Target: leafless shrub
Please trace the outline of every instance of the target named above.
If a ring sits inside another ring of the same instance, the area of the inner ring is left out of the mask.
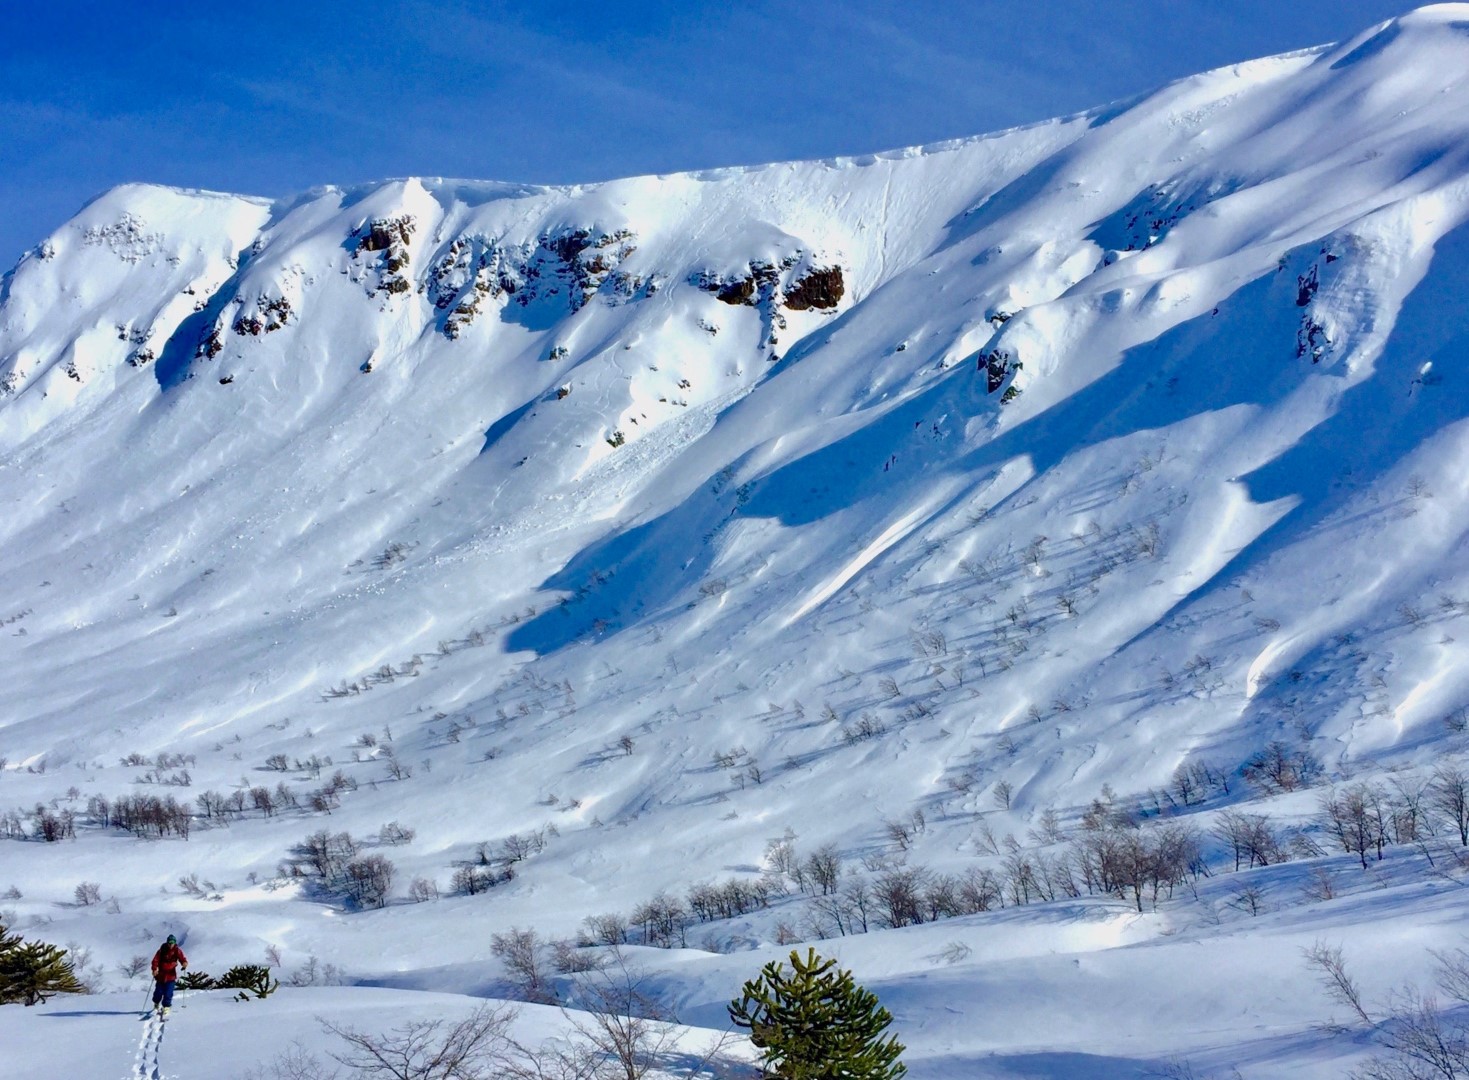
[[[1286,792],[1309,786],[1321,776],[1323,770],[1321,764],[1307,748],[1291,746],[1281,740],[1272,740],[1264,748],[1253,755],[1242,766],[1241,772],[1247,782],[1267,792]]]
[[[884,831],[889,840],[896,844],[900,850],[906,851],[911,848],[913,837],[913,832],[910,824],[905,821],[885,821],[884,826]]]
[[[871,714],[864,713],[855,723],[842,727],[842,735],[844,742],[848,745],[853,745],[859,742],[878,737],[886,733],[887,728],[879,719]]]
[[[627,943],[629,927],[626,917],[616,913],[588,916],[583,922],[585,936],[590,943],[613,946]]]
[[[546,830],[535,830],[522,834],[513,834],[501,841],[500,858],[507,863],[514,863],[522,861],[544,850],[546,839]]]
[[[691,914],[678,899],[665,893],[660,893],[653,898],[639,905],[631,913],[630,922],[640,927],[644,944],[664,948],[683,947],[687,945],[686,932],[691,920]]]
[[[552,941],[550,945],[552,966],[560,974],[570,974],[590,971],[600,967],[603,962],[602,954],[596,949],[578,945],[579,944],[564,939]]]
[[[309,1051],[298,1041],[269,1061],[241,1075],[241,1080],[340,1080],[342,1074]]]
[[[1377,1039],[1389,1052],[1389,1056],[1377,1056],[1352,1074],[1354,1080],[1461,1080],[1469,1075],[1469,1030],[1442,1013],[1433,997],[1423,994],[1413,987],[1404,987],[1394,995],[1390,1016],[1377,1032]]]
[[[827,895],[837,892],[842,870],[842,860],[835,845],[825,845],[807,857],[803,864],[803,875],[812,890],[822,895]]]
[[[1469,775],[1457,761],[1448,761],[1440,764],[1435,770],[1427,790],[1428,804],[1447,818],[1457,832],[1462,846],[1469,846]]]
[[[1317,866],[1312,871],[1306,882],[1302,886],[1303,893],[1308,900],[1320,902],[1335,898],[1335,886],[1330,874],[1325,867]]]
[[[391,846],[399,846],[411,843],[416,835],[415,830],[401,825],[395,820],[382,826],[379,832],[379,844]]]
[[[718,750],[713,753],[712,758],[715,767],[723,769],[731,769],[740,768],[748,752],[742,747],[734,747],[727,750]]]
[[[1333,1000],[1349,1007],[1365,1025],[1371,1026],[1375,1023],[1365,1009],[1359,988],[1347,970],[1341,945],[1331,946],[1319,939],[1310,946],[1302,948],[1302,953],[1308,965],[1316,972],[1319,979]]]
[[[1035,829],[1031,831],[1032,839],[1040,844],[1055,844],[1061,842],[1065,837],[1060,822],[1059,816],[1053,807],[1048,807],[1043,810]]]
[[[451,879],[451,889],[456,893],[464,895],[474,895],[488,891],[497,885],[513,879],[515,873],[511,867],[505,867],[499,871],[483,866],[463,866],[456,869]]]
[[[544,946],[534,930],[511,927],[505,932],[492,935],[491,952],[502,961],[523,1000],[549,1004],[555,997],[544,974],[540,958]]]
[[[563,1040],[555,1040],[542,1047],[541,1054],[552,1056],[557,1080],[583,1076],[591,1080],[641,1080],[665,1062],[679,1044],[679,1034],[672,1022],[676,1019],[649,993],[644,976],[631,968],[621,954],[616,951],[605,966],[577,976],[572,995],[578,1011],[565,1011],[573,1032]],[[703,1073],[729,1040],[724,1035],[687,1067],[691,1076]],[[536,1080],[547,1080],[543,1068],[534,1073]],[[517,1080],[531,1080],[522,1074]]]
[[[1002,809],[1007,810],[1011,809],[1011,802],[1013,794],[1013,787],[1008,781],[1000,780],[994,786],[992,794],[996,805]]]
[[[948,965],[957,964],[969,958],[972,953],[972,948],[962,941],[955,940],[946,944],[936,956],[936,961]]]
[[[314,875],[327,891],[339,889],[344,884],[347,864],[357,856],[360,849],[358,843],[346,831],[333,834],[325,830],[320,830],[306,837],[294,850],[295,861],[307,874]]]
[[[150,968],[150,957],[143,955],[134,955],[131,959],[118,966],[125,978],[134,978]]]
[[[1320,820],[1330,833],[1335,836],[1346,852],[1357,856],[1363,869],[1368,867],[1368,855],[1373,852],[1379,862],[1383,857],[1383,850],[1388,841],[1388,810],[1385,791],[1377,784],[1362,782],[1340,791],[1334,789],[1324,794],[1320,801]]]
[[[440,896],[439,888],[433,879],[422,877],[415,877],[410,885],[408,892],[409,898],[417,903],[437,900]]]
[[[1289,858],[1283,850],[1269,821],[1264,815],[1253,815],[1230,810],[1218,815],[1212,833],[1230,847],[1234,860],[1234,871],[1238,871],[1243,867],[1266,866],[1285,861]]]
[[[323,1020],[322,1029],[345,1043],[345,1047],[331,1052],[331,1057],[359,1076],[391,1078],[395,1080],[482,1080],[501,1075],[502,1063],[512,1046],[507,1030],[515,1015],[512,1009],[480,1006],[468,1017],[452,1025],[443,1020],[410,1021],[383,1035],[365,1032]]]
[[[101,886],[94,882],[81,882],[74,888],[74,897],[77,904],[81,906],[90,906],[101,902]]]
[[[802,872],[801,864],[794,845],[795,833],[788,829],[782,837],[769,841],[765,850],[764,861],[772,874],[798,879]]]
[[[55,842],[65,839],[75,839],[75,816],[70,809],[58,811],[38,803],[31,815],[33,834],[47,842]]]
[[[894,928],[923,923],[926,915],[923,893],[930,876],[926,868],[914,866],[892,868],[881,873],[871,884],[872,896],[880,918],[886,926]]]
[[[386,904],[396,870],[393,864],[384,856],[376,854],[350,860],[344,867],[343,891],[351,904],[360,908],[383,908]]]
[[[733,879],[717,884],[700,884],[692,886],[687,892],[688,912],[702,922],[731,918],[767,906],[772,890],[769,879],[753,881],[745,879]]]
[[[1256,883],[1249,883],[1240,887],[1233,897],[1228,901],[1229,905],[1254,916],[1259,915],[1264,909],[1264,892]]]

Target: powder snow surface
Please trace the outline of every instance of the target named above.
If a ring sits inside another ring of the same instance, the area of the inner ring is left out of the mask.
[[[1469,682],[1469,423],[1469,4],[1428,7],[1335,46],[1210,71],[1131,102],[994,136],[855,158],[549,188],[418,178],[270,200],[133,185],[104,194],[19,263],[0,291],[0,814],[54,800],[81,815],[75,842],[0,841],[0,906],[20,933],[89,951],[91,981],[117,995],[0,1010],[0,1075],[220,1076],[219,1039],[271,1056],[296,1035],[274,1017],[469,1008],[409,993],[504,994],[490,935],[512,925],[570,937],[582,921],[700,881],[759,876],[770,840],[958,872],[987,858],[988,835],[1030,844],[1048,807],[1068,829],[1104,787],[1134,802],[1195,760],[1231,771],[1270,739],[1310,749],[1332,780],[1422,771],[1465,748]],[[1458,943],[1466,879],[1404,848],[1366,872],[1341,854],[1254,871],[1265,909],[1251,917],[1221,876],[1146,911],[1100,896],[1017,907],[825,943],[894,1011],[913,1077],[1140,1076],[1173,1060],[1246,1077],[1340,1077],[1371,1045],[1318,1028],[1334,1009],[1298,956],[1313,940],[1342,941],[1371,997],[1426,974],[1426,949]],[[172,930],[211,972],[279,949],[285,971],[316,955],[357,987],[284,991],[262,1004],[203,998],[147,1064],[121,966]],[[724,1002],[771,957],[780,922],[806,936],[801,899],[693,931],[687,950],[633,950],[685,1022],[722,1027]],[[329,816],[293,809],[151,842],[87,825],[87,797],[318,786],[338,768],[358,784]],[[371,838],[390,820],[417,831],[412,844],[380,848],[399,868],[392,905],[354,913],[277,872],[297,841],[321,827]],[[449,896],[449,875],[484,843],[538,830],[546,845],[488,895]],[[789,302],[834,267],[844,287],[834,307]],[[1316,791],[1249,807],[1306,825]],[[1309,903],[1302,885],[1321,866],[1339,878],[1336,898]],[[925,823],[900,853],[887,826],[918,811]],[[444,898],[408,903],[412,878],[434,879]],[[1256,793],[1239,783],[1196,822]],[[81,881],[99,883],[102,904],[72,902]],[[750,303],[720,299],[745,281]]]

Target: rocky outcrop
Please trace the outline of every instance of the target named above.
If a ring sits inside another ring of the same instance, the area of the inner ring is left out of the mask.
[[[779,304],[793,311],[815,310],[830,311],[837,307],[845,293],[844,273],[839,265],[808,268],[793,280],[786,281],[787,273],[801,261],[802,253],[798,251],[776,263],[760,260],[751,261],[743,271],[730,276],[706,270],[693,275],[690,282],[728,305],[757,307],[767,304]]]
[[[411,237],[415,229],[415,220],[410,214],[397,218],[373,219],[367,223],[359,241],[358,250],[371,252],[380,251],[390,251],[396,245],[406,247],[411,241]]]
[[[104,246],[124,262],[134,264],[162,249],[163,237],[159,234],[146,231],[146,224],[133,213],[123,213],[118,221],[102,226],[95,226],[84,229],[82,236],[84,244],[91,246]]]
[[[996,348],[981,354],[978,359],[978,368],[987,374],[987,393],[993,393],[999,389],[1010,372],[1017,364],[1012,365],[1011,356],[1008,350]]]
[[[525,263],[524,274],[528,287],[517,296],[517,303],[528,304],[538,296],[557,294],[564,288],[571,311],[576,312],[614,278],[622,262],[636,251],[635,237],[629,229],[621,228],[607,234],[597,229],[575,228],[540,237],[537,246]],[[642,279],[620,275],[616,292],[630,299],[644,287]]]
[[[799,255],[786,257],[778,265],[760,260],[749,262],[743,272],[730,276],[708,271],[700,271],[691,277],[691,283],[702,290],[711,293],[720,301],[730,305],[755,307],[774,299],[779,290],[781,273],[795,265]]]
[[[270,333],[282,328],[287,324],[292,313],[292,306],[286,297],[271,298],[262,296],[258,297],[252,310],[242,312],[233,323],[231,329],[237,335],[257,336]]]
[[[392,294],[401,294],[411,291],[411,281],[402,273],[410,264],[409,244],[416,227],[416,220],[411,214],[398,217],[373,219],[357,230],[358,241],[354,254],[379,253],[381,271],[376,291]]]
[[[846,290],[841,266],[834,266],[813,268],[797,279],[785,290],[785,306],[792,310],[808,310],[829,311],[837,308]]]
[[[553,297],[564,297],[569,313],[579,311],[594,295],[603,295],[609,303],[621,303],[657,292],[659,281],[624,271],[621,264],[637,250],[635,235],[627,228],[608,232],[594,227],[567,229],[541,235],[533,245],[505,246],[502,242],[481,236],[460,237],[451,242],[429,272],[425,291],[437,310],[448,311],[441,328],[448,338],[456,340],[480,313],[484,302],[505,298],[521,307]]]

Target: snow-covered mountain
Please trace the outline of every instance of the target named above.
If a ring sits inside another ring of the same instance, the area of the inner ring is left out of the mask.
[[[0,291],[0,756],[0,810],[31,837],[39,802],[76,813],[76,843],[5,843],[0,881],[20,928],[92,948],[110,972],[167,928],[185,927],[205,953],[315,955],[355,980],[481,992],[493,985],[488,933],[515,924],[553,935],[698,881],[753,880],[772,869],[771,841],[953,871],[1002,857],[997,835],[1045,849],[1099,796],[1143,806],[1182,775],[1233,777],[1265,745],[1331,780],[1427,767],[1465,748],[1466,655],[1469,371],[1469,4],[1430,6],[1334,46],[1207,72],[1134,101],[997,135],[864,157],[550,188],[419,178],[272,200],[132,185],[104,194],[20,262]],[[855,944],[910,1012],[914,1075],[973,1075],[979,1044],[933,1018],[1008,961],[1028,1000],[1104,993],[1044,954],[1107,950],[1189,927],[1212,956],[1262,959],[1322,926],[1376,927],[1379,959],[1406,940],[1437,942],[1464,906],[1402,865],[1396,915],[1273,901],[1274,921],[1217,929],[1230,892],[1141,915],[1119,899],[965,916],[966,951],[931,987],[910,944],[954,929],[893,930]],[[401,898],[413,877],[436,883],[442,899],[351,913],[276,869],[316,829],[370,836],[393,820],[417,834],[391,850]],[[193,834],[146,843],[102,826],[86,800],[142,794],[192,801]],[[1259,976],[1240,959],[1221,994],[1246,1016],[1208,1046],[1236,1046],[1255,1022],[1306,1032],[1314,1014],[1298,985],[1246,1008]],[[677,956],[685,1006],[710,1024],[754,958]],[[715,925],[709,945],[750,948],[810,931],[791,902]],[[511,836],[533,856],[487,895],[450,896],[450,877]],[[1150,1061],[1205,1023],[1191,1014],[1110,1054]],[[1071,1046],[1008,1018],[983,1049]],[[1274,811],[1304,825],[1316,810],[1317,790],[1283,792]],[[1257,791],[1239,782],[1194,804],[1201,821]],[[59,907],[85,879],[117,904]],[[1190,963],[1175,942],[1146,955],[1165,973]],[[1412,969],[1417,953],[1380,966],[1382,986]],[[255,788],[267,803],[231,813],[226,800]],[[1079,1005],[1094,1039],[1118,1024]],[[1134,959],[1117,956],[1098,978],[1123,980]]]

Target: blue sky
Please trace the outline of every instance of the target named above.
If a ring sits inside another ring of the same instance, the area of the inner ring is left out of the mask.
[[[1212,66],[1343,38],[1406,8],[1377,0],[1145,0],[1128,4],[1075,0],[908,0],[904,3],[653,0],[476,3],[467,0],[193,4],[0,1],[0,265],[6,266],[108,186],[137,180],[267,195],[409,174],[546,182],[587,181],[634,174],[869,151],[989,131],[1105,103]]]

